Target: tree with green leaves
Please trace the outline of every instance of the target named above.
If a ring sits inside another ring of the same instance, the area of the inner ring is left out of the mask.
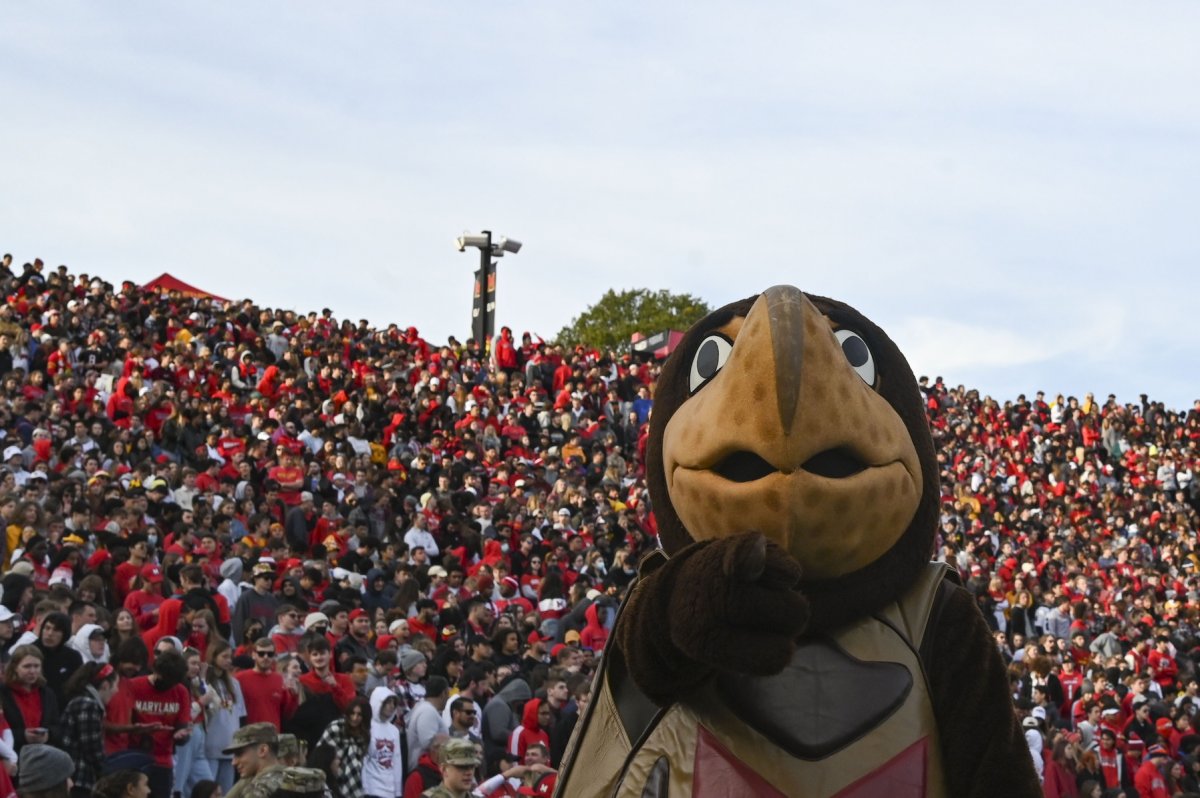
[[[620,349],[628,346],[632,335],[639,332],[649,336],[668,329],[685,330],[712,311],[706,302],[689,294],[675,294],[666,290],[652,291],[644,288],[619,291],[609,289],[602,297],[558,333],[556,342],[565,345],[583,344],[603,349]]]

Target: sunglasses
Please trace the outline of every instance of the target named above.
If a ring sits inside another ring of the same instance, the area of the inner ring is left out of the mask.
[[[271,650],[255,650],[254,655],[257,657],[265,657],[274,656],[275,651]]]

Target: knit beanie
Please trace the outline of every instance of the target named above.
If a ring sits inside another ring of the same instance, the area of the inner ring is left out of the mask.
[[[42,744],[28,744],[20,750],[18,777],[22,792],[37,792],[46,791],[64,784],[74,771],[74,764],[67,753],[53,746]]]

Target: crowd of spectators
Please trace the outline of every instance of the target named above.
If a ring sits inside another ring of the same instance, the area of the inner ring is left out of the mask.
[[[26,745],[56,744],[73,756],[75,793],[88,796],[115,773],[144,772],[153,798],[228,790],[275,759],[322,769],[332,798],[419,795],[443,780],[486,795],[549,794],[625,589],[656,538],[642,467],[657,364],[584,347],[566,348],[504,328],[488,353],[475,340],[428,343],[416,329],[337,320],[331,310],[304,313],[123,285],[3,257],[0,269],[0,510],[2,538],[0,796]],[[1160,403],[1036,396],[1003,402],[921,378],[942,468],[943,511],[937,551],[975,594],[1009,666],[1013,693],[1047,796],[1200,794],[1199,675],[1200,553],[1196,551],[1200,409],[1170,411]],[[234,740],[256,723],[280,734],[273,742]],[[460,739],[477,745],[477,758],[462,754]]]

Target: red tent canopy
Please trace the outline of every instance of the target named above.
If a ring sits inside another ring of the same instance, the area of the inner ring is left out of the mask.
[[[167,293],[174,291],[190,298],[202,298],[213,299],[224,302],[229,300],[192,286],[167,273],[163,274],[142,286],[142,290],[150,290]]]

